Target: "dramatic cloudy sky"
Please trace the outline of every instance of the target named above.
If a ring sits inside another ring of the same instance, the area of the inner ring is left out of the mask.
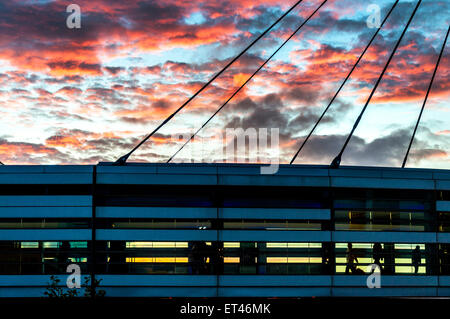
[[[114,160],[125,153],[180,105],[207,80],[291,6],[297,0],[218,0],[198,1],[168,0],[79,0],[63,1],[41,0],[0,0],[0,160],[6,164],[80,164]],[[219,133],[225,134],[225,128],[280,128],[281,162],[289,161],[375,31],[366,25],[368,4],[375,3],[380,6],[383,19],[395,0],[329,0],[313,18],[201,133],[203,148],[209,151],[204,161],[222,161]],[[450,20],[450,0],[424,0],[415,17],[343,157],[343,165],[372,165],[397,166],[401,164]],[[296,162],[328,164],[340,149],[411,13],[417,1],[401,0],[377,38]],[[180,113],[162,130],[131,157],[130,161],[165,161],[184,141],[170,136],[195,131],[232,93],[323,0],[305,0],[276,28]],[[412,149],[408,167],[450,168],[450,122],[449,49],[447,45]],[[66,7],[73,2],[81,7],[81,29],[68,29]],[[188,147],[177,155],[180,160],[194,155],[193,148]]]

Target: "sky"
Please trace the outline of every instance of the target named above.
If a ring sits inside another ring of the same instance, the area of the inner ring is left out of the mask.
[[[115,160],[133,147],[296,2],[292,0],[213,0],[203,1],[169,0],[96,0],[53,1],[49,0],[0,0],[0,161],[6,164],[91,164]],[[221,152],[228,141],[225,134],[231,128],[279,129],[279,157],[281,163],[288,163],[321,114],[376,30],[367,25],[369,4],[379,5],[382,20],[394,4],[395,0],[328,0],[311,19],[199,134],[198,138],[175,156],[177,161],[196,161],[217,162],[234,160]],[[450,22],[450,0],[423,0],[342,158],[342,165],[383,166],[400,166],[405,153]],[[305,0],[272,30],[130,157],[129,162],[164,162],[176,152],[190,134],[196,131],[230,96],[323,1]],[[295,162],[299,164],[329,164],[338,153],[376,82],[417,2],[401,0]],[[408,160],[407,167],[450,169],[450,125],[449,46],[447,42]],[[66,21],[71,13],[65,11],[72,2],[81,9],[80,28],[68,28]]]

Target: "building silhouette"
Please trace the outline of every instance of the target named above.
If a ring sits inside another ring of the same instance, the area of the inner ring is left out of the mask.
[[[66,276],[65,268],[70,262],[80,265],[83,275],[91,275],[98,279],[107,296],[120,297],[263,296],[270,297],[293,296],[450,296],[449,246],[450,242],[450,172],[445,170],[350,167],[332,169],[327,166],[281,165],[277,174],[260,175],[260,165],[218,164],[129,164],[122,166],[101,164],[94,166],[0,166],[0,246],[0,297],[42,297],[51,274]],[[367,266],[377,261],[382,267],[382,289],[370,289],[366,287]],[[349,242],[357,259],[358,274],[345,274],[347,249]],[[420,250],[420,263],[415,272],[414,253],[417,245]],[[374,246],[377,253],[374,261]]]

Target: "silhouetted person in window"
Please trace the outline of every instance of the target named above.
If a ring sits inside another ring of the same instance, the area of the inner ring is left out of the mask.
[[[381,261],[383,258],[383,249],[381,243],[375,243],[373,247],[373,254],[374,264],[378,265],[381,273],[382,270]],[[374,271],[375,270],[371,271],[374,272]]]
[[[221,243],[213,242],[211,246],[209,246],[209,250],[208,254],[209,258],[209,263],[208,274],[214,274],[219,275],[223,273],[223,250],[222,245]]]
[[[355,260],[357,264],[358,262],[358,260],[355,254],[351,243],[348,243],[347,254],[347,264],[345,272],[345,274],[348,274],[350,270],[352,274],[354,274],[356,270],[356,267]]]
[[[203,242],[195,242],[192,247],[191,253],[192,263],[192,269],[194,274],[203,274],[207,273],[207,268],[206,261],[208,253],[208,249],[207,245]]]
[[[109,272],[113,274],[127,274],[128,270],[128,266],[126,262],[126,246],[125,242],[119,241],[110,241],[110,247]]]
[[[418,244],[414,250],[413,249],[412,256],[412,263],[415,269],[415,274],[417,274],[419,269],[419,265],[421,264],[421,253],[419,245]]]
[[[70,247],[70,243],[67,241],[63,241],[60,247],[59,246],[58,256],[57,261],[58,259],[58,265],[59,273],[66,273],[66,270],[68,265],[70,261],[69,256]]]

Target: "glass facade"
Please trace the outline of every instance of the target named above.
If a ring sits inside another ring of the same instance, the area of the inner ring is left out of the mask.
[[[0,229],[87,229],[91,227],[91,219],[71,218],[30,218],[2,218],[0,221]]]
[[[66,273],[66,269],[68,264],[74,263],[78,264],[83,272],[88,272],[88,261],[90,257],[90,251],[88,248],[88,242],[84,241],[14,241],[0,241],[0,275],[26,275],[49,274],[61,274]]]
[[[351,243],[351,251],[348,243],[268,242],[231,242],[175,241],[171,242],[161,241],[96,241],[96,272],[108,274],[163,274],[238,275],[242,274],[265,275],[308,275],[355,274],[370,273],[367,267],[371,264],[378,264],[383,274],[390,275],[425,275],[450,274],[450,244],[441,245],[418,243],[399,244],[393,243]],[[86,241],[1,241],[0,246],[2,253],[0,257],[0,274],[64,274],[68,264],[75,263],[79,264],[84,272],[88,272],[92,254],[91,243]],[[355,256],[354,269],[349,268],[349,255]],[[374,247],[379,245],[379,251]]]
[[[335,243],[336,258],[336,274],[350,274],[358,271],[352,271],[351,267],[348,267],[349,263],[348,258],[350,254],[354,256],[356,260],[354,269],[359,269],[367,273],[371,271],[369,265],[373,264],[377,264],[380,268],[382,274],[389,275],[418,274],[435,274],[435,264],[433,264],[433,251],[434,245],[426,244],[404,244],[382,243],[378,245],[370,243],[351,243],[352,246],[350,250],[348,243]]]
[[[406,211],[373,211],[369,210],[363,211],[359,210],[355,211],[349,210],[335,210],[335,230],[342,230],[373,231],[412,231],[416,232],[433,231],[432,215],[428,213],[417,211],[412,212]]]
[[[449,192],[326,188],[234,187],[119,185],[102,185],[95,191],[95,208],[117,208],[111,216],[98,216],[94,218],[34,217],[0,218],[0,229],[19,231],[88,230],[95,234],[99,231],[111,231],[108,239],[96,239],[94,248],[90,240],[58,241],[0,240],[0,274],[46,274],[65,273],[67,263],[79,263],[84,272],[90,272],[94,263],[96,274],[131,274],[266,275],[339,275],[367,272],[368,264],[378,264],[386,275],[450,275],[450,244],[416,240],[382,240],[334,240],[331,235],[361,233],[368,236],[374,233],[431,234],[450,232],[450,212],[436,210],[436,200],[449,200]],[[209,230],[216,234],[210,240],[159,238],[155,235],[148,239],[143,235],[136,241],[134,231],[167,231],[183,233],[190,231],[201,237]],[[44,188],[40,186],[34,190],[59,195],[60,189],[53,187]],[[193,218],[188,215],[205,208],[211,209],[205,216]],[[187,209],[185,217],[182,210],[173,218],[167,208]],[[114,236],[116,230],[126,232],[119,239]],[[132,208],[153,208],[150,214],[147,210],[132,211]],[[246,238],[232,239],[235,233]],[[231,215],[222,214],[221,209],[227,209]],[[328,240],[315,238],[327,234]],[[218,239],[227,231],[227,239]],[[67,185],[65,191],[73,190]],[[86,190],[80,186],[76,189]]]

